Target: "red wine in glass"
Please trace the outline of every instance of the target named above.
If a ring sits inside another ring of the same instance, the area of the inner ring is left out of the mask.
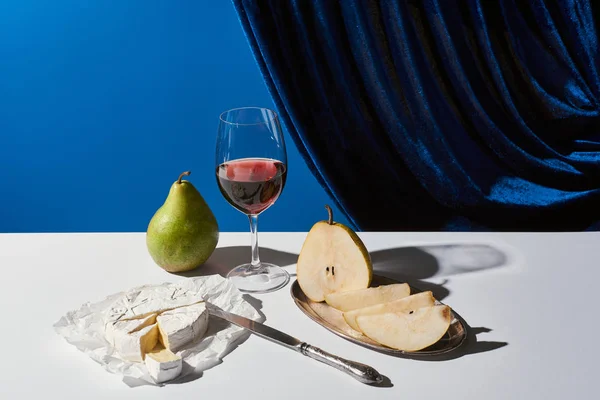
[[[241,212],[250,215],[257,215],[272,205],[277,199],[281,193],[285,184],[286,176],[286,165],[278,160],[261,158],[246,158],[228,161],[218,166],[216,172],[220,190],[223,195],[230,204]]]
[[[220,114],[217,132],[215,159],[215,168],[217,184],[223,196],[233,207],[247,216],[250,226],[251,258],[250,262],[235,266],[227,273],[227,277],[240,291],[248,293],[265,293],[277,290],[285,286],[290,280],[289,272],[277,265],[260,260],[258,241],[258,216],[273,204],[281,194],[286,181],[287,167],[287,156],[282,128],[277,115],[274,111],[263,107],[243,107],[228,110]]]

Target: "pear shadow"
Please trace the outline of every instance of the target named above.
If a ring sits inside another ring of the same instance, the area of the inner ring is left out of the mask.
[[[400,247],[375,251],[370,253],[375,274],[383,276],[399,281],[408,283],[423,290],[431,290],[436,299],[441,300],[448,296],[450,292],[444,286],[446,282],[439,284],[424,281],[424,279],[439,277],[446,277],[506,266],[508,261],[508,256],[504,252],[489,244],[445,244],[414,247]]]
[[[435,257],[427,252],[416,247],[401,247],[376,251],[370,253],[373,268],[375,273],[399,280],[404,281],[416,279],[425,279],[435,276],[439,269],[439,263]]]
[[[432,255],[438,260],[439,269],[435,276],[450,276],[508,266],[509,262],[509,254],[490,244],[448,244],[446,245],[439,245],[421,246],[420,249]]]
[[[203,364],[201,368],[197,369],[184,361],[182,373],[186,375],[171,381],[155,385],[161,387],[168,385],[173,385],[182,384],[194,381],[202,377],[206,371],[224,362],[225,357],[246,341],[251,335],[251,331],[243,330],[243,332],[222,354],[218,359],[213,360],[207,364]],[[228,328],[232,325],[229,322],[214,316],[210,314],[209,321],[209,326],[204,338],[215,335],[219,332]],[[257,321],[262,323],[266,321],[266,317],[262,310],[263,306],[262,301],[248,294],[242,294],[243,299],[249,303],[259,314]],[[131,388],[142,386],[151,386],[152,384],[139,379],[124,377],[123,382]],[[199,352],[209,347],[213,340],[201,340],[192,346],[193,352]],[[185,358],[185,353],[183,353],[181,358]]]
[[[443,277],[501,267],[507,265],[508,255],[490,244],[445,244],[443,245],[435,245],[412,247],[400,247],[375,251],[370,253],[374,269],[384,275],[389,272],[405,279],[425,279],[433,277]]]
[[[439,269],[439,265],[437,259],[430,254],[416,247],[403,247],[376,251],[371,253],[371,259],[373,264],[374,274],[395,280],[401,282],[406,282],[414,287],[424,291],[431,291],[434,297],[439,300],[442,300],[448,296],[450,291],[444,287],[446,281],[441,284],[436,284],[421,280],[435,276]]]
[[[185,277],[205,276],[217,274],[226,277],[227,273],[238,265],[244,264],[250,262],[251,256],[251,250],[249,246],[232,246],[228,247],[217,247],[210,257],[204,264],[193,270],[174,274]],[[260,260],[267,262],[283,267],[297,263],[298,255],[269,248],[259,247]]]

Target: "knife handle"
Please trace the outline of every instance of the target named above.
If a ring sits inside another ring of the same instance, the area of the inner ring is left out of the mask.
[[[300,346],[300,352],[304,355],[308,357],[333,367],[353,377],[359,381],[366,384],[374,384],[382,382],[383,378],[375,369],[367,365],[342,358],[331,354],[317,347],[312,346],[306,343],[302,343]]]

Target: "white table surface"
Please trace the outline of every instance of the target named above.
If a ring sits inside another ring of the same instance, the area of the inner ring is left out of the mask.
[[[364,233],[360,234],[373,257],[376,270],[396,268],[394,274],[423,279],[438,286],[437,294],[464,317],[476,335],[449,360],[427,361],[396,358],[363,348],[332,334],[309,319],[293,304],[288,287],[270,294],[256,295],[267,324],[340,356],[371,365],[390,379],[389,387],[372,387],[361,384],[343,373],[252,335],[218,364],[195,380],[177,385],[129,387],[57,335],[51,326],[66,312],[85,302],[102,300],[107,295],[139,285],[186,279],[166,272],[154,265],[146,250],[144,233],[122,234],[0,234],[2,327],[1,331],[0,399],[191,399],[195,398],[286,399],[587,399],[598,398],[598,345],[595,340],[600,326],[595,306],[600,276],[600,233],[531,233],[509,234],[469,233]],[[195,271],[199,274],[222,273],[235,264],[249,259],[248,233],[222,233],[218,248],[206,265]],[[282,263],[291,274],[306,233],[260,233],[262,260]]]

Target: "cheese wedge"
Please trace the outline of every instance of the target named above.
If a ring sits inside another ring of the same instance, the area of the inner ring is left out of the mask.
[[[149,373],[156,382],[160,383],[172,380],[179,376],[182,370],[182,358],[165,348],[159,343],[152,351],[147,354],[144,361]]]
[[[391,302],[358,309],[342,313],[347,324],[355,330],[360,332],[360,329],[356,321],[357,316],[382,314],[387,313],[409,312],[420,308],[433,306],[435,303],[435,299],[431,291],[428,291],[419,293]]]
[[[105,329],[105,336],[107,341],[114,346],[116,337],[121,336],[127,335],[133,332],[138,331],[146,327],[156,323],[157,314],[151,314],[151,315],[138,319],[120,320],[122,321],[111,322],[107,323]]]
[[[150,352],[155,347],[158,342],[159,330],[157,324],[152,324],[141,329],[127,334],[119,334],[114,337],[114,344],[117,351],[122,358],[129,361],[142,362],[146,353]]]
[[[205,334],[208,327],[208,322],[209,314],[206,309],[206,305],[202,302],[164,312],[157,317],[157,322],[159,330],[159,339],[163,346],[173,352],[177,352],[187,344],[194,341]]]

